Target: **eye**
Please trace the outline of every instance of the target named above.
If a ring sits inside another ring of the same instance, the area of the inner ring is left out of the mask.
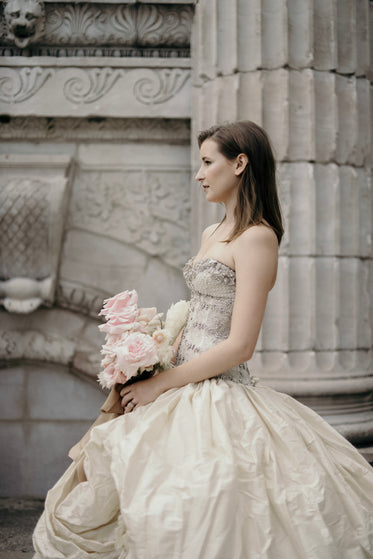
[[[15,18],[19,18],[20,17],[20,13],[19,11],[15,11],[10,13],[11,17]]]

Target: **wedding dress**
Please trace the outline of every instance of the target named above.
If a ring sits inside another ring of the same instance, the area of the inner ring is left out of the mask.
[[[119,416],[92,429],[81,454],[48,494],[44,512],[34,532],[35,558],[104,559],[365,559],[373,557],[373,470],[350,444],[314,412],[290,397],[254,382],[244,364],[216,377],[165,392],[155,401],[128,414]],[[235,271],[220,262],[206,258],[196,262],[188,261],[184,273],[192,294],[188,319],[179,348],[177,362],[182,364],[228,336],[235,293]],[[84,461],[84,476],[79,478],[77,471]]]

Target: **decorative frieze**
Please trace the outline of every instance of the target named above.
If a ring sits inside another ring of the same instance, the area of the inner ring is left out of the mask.
[[[13,65],[11,59],[4,59],[0,77],[0,113],[16,115],[65,116],[86,116],[149,117],[154,115],[154,107],[157,106],[157,117],[169,117],[187,118],[190,113],[190,76],[189,61],[169,60],[166,65],[156,60],[149,59],[136,65],[133,58],[131,64],[127,61],[114,61],[110,59],[102,59],[98,65],[96,59],[86,59],[84,67],[71,63],[69,59],[55,59],[55,64],[49,59],[32,59],[30,65]]]
[[[73,3],[69,2],[59,3],[48,2],[44,3],[37,0],[27,0],[23,3],[18,0],[6,0],[4,11],[6,27],[0,39],[0,44],[8,48],[9,54],[16,55],[17,51],[12,51],[12,45],[23,49],[28,46],[28,54],[34,55],[39,53],[42,48],[46,54],[48,48],[53,48],[53,56],[85,56],[94,54],[96,56],[121,56],[119,49],[132,48],[133,55],[140,56],[143,49],[152,49],[152,56],[169,55],[173,48],[172,56],[186,56],[189,48],[193,13],[193,7],[189,5],[146,4],[110,3]],[[20,10],[10,9],[13,3],[21,5]],[[31,22],[27,20],[26,14],[33,15]]]
[[[0,139],[7,141],[23,140],[36,141],[44,140],[65,141],[90,141],[94,140],[111,142],[120,141],[168,141],[174,144],[187,144],[190,140],[190,123],[189,119],[143,118],[103,118],[97,117],[83,118],[9,117],[0,116]]]
[[[18,69],[6,68],[1,68],[0,83],[0,101],[7,103],[21,103],[36,95],[43,86],[47,80],[53,76],[54,72],[52,68],[28,67]]]

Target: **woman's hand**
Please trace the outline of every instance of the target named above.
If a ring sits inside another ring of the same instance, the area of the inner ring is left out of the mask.
[[[139,407],[147,404],[153,401],[164,391],[160,381],[159,380],[159,375],[155,376],[145,380],[136,382],[123,388],[120,392],[121,399],[121,403],[125,413],[131,412]]]

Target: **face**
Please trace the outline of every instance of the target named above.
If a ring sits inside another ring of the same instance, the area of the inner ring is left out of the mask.
[[[238,158],[232,161],[228,159],[219,151],[218,145],[213,139],[206,139],[201,146],[200,153],[202,164],[195,178],[199,181],[205,192],[207,200],[211,202],[218,202],[226,204],[236,199],[240,180],[241,171]]]

